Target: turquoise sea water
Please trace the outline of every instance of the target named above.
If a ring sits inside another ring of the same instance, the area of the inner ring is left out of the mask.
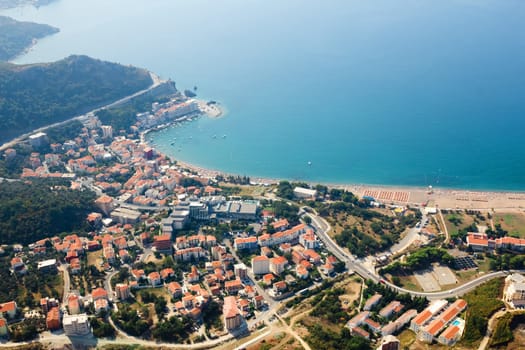
[[[318,182],[423,186],[430,185],[455,188],[525,190],[525,3],[521,0],[460,0],[438,1],[402,0],[395,1],[303,0],[194,0],[190,1],[158,0],[61,0],[41,9],[25,8],[1,12],[17,18],[51,24],[60,28],[61,32],[40,42],[31,52],[16,61],[22,63],[55,60],[74,53],[145,67],[174,80],[181,89],[197,86],[200,97],[221,101],[228,111],[225,117],[214,120],[203,118],[179,128],[157,134],[154,141],[157,148],[178,159],[214,169],[253,176],[296,179]]]

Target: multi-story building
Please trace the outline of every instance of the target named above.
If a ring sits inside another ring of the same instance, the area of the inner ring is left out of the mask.
[[[52,307],[48,312],[46,316],[46,326],[48,330],[56,330],[60,329],[61,325],[60,318],[60,311],[58,307]]]
[[[367,300],[363,308],[363,310],[367,311],[371,310],[382,298],[382,295],[380,294],[375,294]]]
[[[242,280],[246,279],[248,275],[247,272],[247,268],[245,264],[244,263],[234,264],[234,272],[237,277]]]
[[[223,313],[224,323],[228,331],[236,329],[240,327],[242,323],[242,317],[238,308],[236,298],[233,296],[228,296],[224,298]]]
[[[258,246],[258,242],[257,237],[253,236],[248,237],[244,238],[239,237],[234,240],[234,246],[235,250],[249,250],[256,249]]]
[[[410,329],[416,333],[432,319],[432,317],[442,310],[448,303],[446,300],[433,300],[427,308],[420,313],[414,318],[412,320],[410,325]]]
[[[508,303],[514,308],[519,307],[525,306],[525,276],[515,273],[514,274],[507,276],[505,280],[504,296],[504,300]]]
[[[276,256],[278,257],[271,258],[270,261],[270,271],[276,275],[280,275],[284,271],[286,266],[288,262],[286,258],[282,256]]]
[[[159,252],[169,252],[171,253],[172,248],[171,235],[169,234],[162,234],[164,235],[155,236],[154,238],[153,247]]]
[[[270,272],[270,259],[267,257],[263,255],[252,258],[251,262],[252,264],[252,271],[254,275],[262,275],[266,274]]]
[[[115,291],[116,297],[120,300],[125,300],[129,298],[130,296],[130,290],[128,285],[126,284],[120,283],[115,286]]]
[[[0,304],[0,318],[2,315],[6,315],[9,318],[14,318],[16,314],[17,310],[17,305],[15,301],[12,301],[8,302]]]
[[[88,317],[85,313],[80,315],[64,315],[62,322],[65,334],[68,336],[81,336],[89,334],[91,331],[89,322]]]

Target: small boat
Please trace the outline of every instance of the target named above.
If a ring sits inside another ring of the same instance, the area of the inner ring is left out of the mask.
[[[174,142],[172,142],[169,144],[173,146],[174,144]]]
[[[227,137],[227,135],[225,133],[222,137],[223,139]]]
[[[312,165],[312,162],[310,161],[309,160],[307,164],[310,166]]]
[[[213,135],[212,138],[215,139],[217,138],[217,135]]]

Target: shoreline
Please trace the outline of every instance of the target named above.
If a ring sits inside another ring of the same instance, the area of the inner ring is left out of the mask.
[[[386,204],[405,205],[420,205],[425,204],[425,206],[451,210],[459,209],[487,211],[494,210],[516,212],[514,211],[525,212],[525,192],[511,191],[472,190],[464,189],[436,188],[396,185],[350,184],[317,183],[307,182],[311,187],[319,184],[332,188],[343,189],[351,192],[360,197],[374,195],[378,201]],[[240,174],[230,173],[193,164],[189,162],[179,160],[163,154],[165,156],[176,163],[176,165],[194,172],[203,177],[213,178],[218,175],[225,176],[245,176]],[[277,184],[281,181],[294,181],[286,179],[278,179],[249,176],[252,184],[257,185],[268,186]]]
[[[332,188],[344,189],[353,193],[361,198],[374,193],[377,200],[385,204],[406,205],[420,205],[425,204],[425,206],[451,210],[459,209],[487,211],[525,211],[525,192],[499,191],[490,191],[459,189],[434,188],[429,192],[429,188],[391,185],[345,184],[314,183],[307,183],[312,186],[319,184]],[[212,178],[218,175],[227,176],[244,176],[207,168],[165,156],[176,162],[179,167],[188,169],[203,177]],[[257,185],[268,186],[277,184],[281,181],[290,181],[285,179],[254,178],[250,177],[251,183]]]

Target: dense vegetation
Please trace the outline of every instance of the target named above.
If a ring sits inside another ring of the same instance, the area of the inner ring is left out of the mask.
[[[135,310],[130,307],[129,304],[119,304],[119,310],[111,315],[113,322],[125,332],[134,336],[140,336],[149,329],[150,325],[145,321],[140,318]]]
[[[20,22],[8,17],[0,16],[0,61],[7,61],[17,56],[32,45],[33,41],[58,32],[58,29],[47,25],[28,22]]]
[[[356,217],[363,222],[368,222],[370,227],[371,232],[366,233],[356,227],[347,227],[339,234],[335,236],[336,242],[341,246],[346,247],[354,254],[359,257],[370,255],[387,249],[399,240],[401,234],[409,227],[415,225],[419,217],[413,214],[410,214],[399,217],[391,217],[370,209],[364,208],[351,203],[340,202],[336,202],[328,205],[324,205],[318,210],[321,215],[328,217],[336,218],[340,214]],[[373,236],[378,235],[379,241]]]
[[[0,131],[0,142],[10,139],[39,127],[66,120],[129,95],[147,87],[152,83],[149,73],[142,69],[97,60],[84,56],[71,56],[65,59],[52,63],[28,65],[16,65],[5,63],[0,64],[0,90],[3,94],[0,98],[0,121],[3,127]]]
[[[61,181],[54,181],[36,180],[30,183],[21,182],[0,182],[0,243],[12,243],[17,242],[23,244],[30,243],[45,237],[49,237],[64,232],[69,232],[84,229],[86,215],[95,209],[93,202],[96,195],[90,191],[77,191],[69,189],[68,183]]]
[[[320,317],[324,318],[333,323],[344,322],[348,321],[349,316],[343,309],[340,301],[339,296],[345,293],[345,290],[342,288],[335,288],[330,290],[323,294],[318,294],[313,300],[311,304],[315,306],[314,307],[310,314],[311,316],[316,317]]]
[[[444,249],[432,247],[425,247],[413,253],[412,253],[407,257],[406,261],[402,263],[397,261],[381,270],[381,273],[394,273],[411,272],[429,267],[433,263],[437,262],[445,265],[452,266],[453,264],[454,258]]]
[[[474,290],[468,293],[463,298],[468,302],[468,307],[466,317],[466,324],[462,342],[466,345],[470,345],[482,339],[486,332],[489,320],[492,314],[505,305],[499,298],[501,297],[503,285],[503,279],[494,279],[478,287]]]
[[[372,349],[369,341],[361,337],[354,337],[350,335],[350,331],[346,328],[343,328],[340,333],[337,333],[325,328],[318,324],[308,328],[310,334],[305,339],[313,349],[338,350],[363,350]]]
[[[156,324],[152,332],[153,337],[158,340],[169,342],[173,342],[180,343],[185,340],[189,338],[189,336],[192,332],[193,323],[190,318],[184,317],[180,319],[174,315],[167,320]]]
[[[517,325],[525,323],[525,312],[514,314],[508,312],[499,319],[491,338],[490,345],[495,346],[503,345],[513,340],[514,340],[513,330],[515,329]]]

